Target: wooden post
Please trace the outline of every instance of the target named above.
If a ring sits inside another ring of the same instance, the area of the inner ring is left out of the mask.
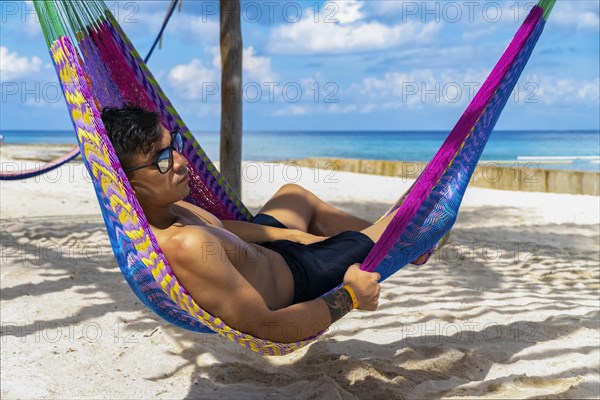
[[[240,0],[220,0],[220,41],[222,76],[221,85],[221,117],[220,150],[220,171],[230,185],[241,198],[241,166],[242,132],[242,62],[243,47],[241,31]]]

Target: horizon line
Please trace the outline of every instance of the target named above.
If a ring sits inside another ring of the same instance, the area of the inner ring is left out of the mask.
[[[402,130],[394,129],[374,129],[370,130],[366,129],[327,129],[281,130],[264,130],[252,130],[242,131],[242,133],[258,133],[297,132],[370,132],[433,132],[448,133],[452,130],[442,129],[406,129]],[[494,132],[570,132],[575,131],[600,132],[600,127],[596,128],[579,128],[557,129],[502,129],[494,130]],[[72,131],[72,129],[0,129],[0,134],[4,132],[63,132]],[[221,133],[217,130],[195,129],[187,128],[194,133],[198,132]]]

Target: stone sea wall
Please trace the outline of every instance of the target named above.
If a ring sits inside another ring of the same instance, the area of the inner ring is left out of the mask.
[[[471,179],[470,185],[481,187],[504,190],[541,192],[600,195],[600,173],[596,172],[546,169],[540,164],[533,162],[517,162],[503,166],[502,163],[492,162],[479,162]],[[378,160],[346,159],[340,158],[306,158],[308,159],[286,160],[281,162],[305,167],[389,176],[402,177],[409,179],[415,179],[424,169],[427,163],[423,162],[409,162]]]

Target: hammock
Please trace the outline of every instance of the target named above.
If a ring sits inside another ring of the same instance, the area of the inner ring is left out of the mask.
[[[262,355],[282,355],[290,353],[316,340],[323,332],[298,342],[279,343],[257,338],[227,326],[221,319],[208,313],[198,305],[176,279],[155,238],[108,139],[99,112],[106,106],[123,106],[126,102],[159,112],[163,123],[169,130],[179,129],[184,137],[183,154],[190,163],[190,193],[186,200],[209,211],[221,219],[251,220],[252,216],[194,138],[125,34],[102,1],[77,2],[46,0],[34,2],[65,96],[85,165],[90,172],[116,260],[128,284],[144,304],[172,324],[196,332],[215,332]],[[531,11],[497,64],[437,153],[410,188],[385,214],[396,213],[391,222],[362,265],[362,270],[378,271],[384,280],[422,254],[432,249],[455,223],[462,198],[478,160],[498,118],[541,33],[555,0],[542,0]],[[79,50],[71,41],[76,39]]]
[[[24,170],[16,171],[6,171],[0,172],[0,180],[13,180],[26,179],[34,177],[43,174],[61,166],[77,157],[80,153],[79,147],[75,147],[64,155],[48,163],[41,167]]]
[[[0,180],[15,180],[32,178],[46,173],[63,165],[76,158],[80,153],[79,147],[76,146],[66,154],[38,168],[34,168],[20,171],[0,171]],[[144,63],[147,63],[151,56],[155,48],[161,39],[163,33],[167,25],[175,10],[178,0],[172,0],[162,25],[149,51],[144,59]]]

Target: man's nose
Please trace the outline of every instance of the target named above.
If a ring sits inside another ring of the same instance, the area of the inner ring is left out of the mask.
[[[174,165],[173,166],[175,170],[179,171],[183,168],[188,166],[188,160],[182,155],[178,152],[174,150],[173,153],[173,161]]]

